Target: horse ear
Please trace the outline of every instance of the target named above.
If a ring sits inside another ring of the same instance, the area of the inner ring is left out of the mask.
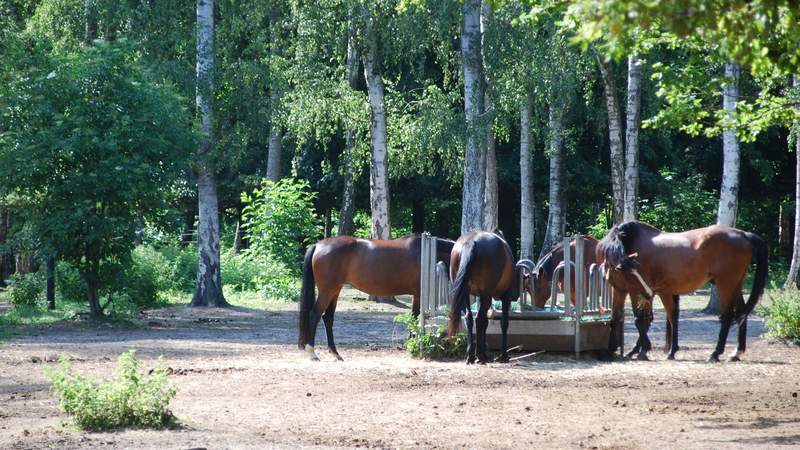
[[[503,233],[501,229],[497,228],[495,228],[492,232],[492,233],[497,235],[505,239],[504,233]]]

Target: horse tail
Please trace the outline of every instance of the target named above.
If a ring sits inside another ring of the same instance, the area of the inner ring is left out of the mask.
[[[298,345],[300,349],[304,349],[306,344],[309,325],[309,314],[314,305],[315,297],[315,279],[312,265],[312,261],[316,245],[311,245],[306,252],[302,268],[302,282],[299,311],[298,338]]]
[[[638,266],[638,261],[634,258],[630,257],[626,249],[625,241],[630,239],[636,231],[636,222],[627,222],[621,224],[615,225],[603,239],[598,244],[598,248],[601,254],[611,267],[624,272],[634,269]]]
[[[450,306],[450,317],[448,327],[448,336],[454,336],[458,330],[461,317],[461,313],[465,308],[469,308],[469,278],[474,258],[474,241],[467,241],[463,245],[460,251],[460,261],[456,276],[451,289],[449,302]]]
[[[753,250],[753,258],[756,264],[756,270],[751,291],[748,299],[742,311],[738,311],[736,318],[737,322],[745,318],[748,314],[752,312],[763,293],[766,284],[768,272],[768,256],[769,250],[767,245],[763,239],[753,233],[745,232],[745,235],[749,242]]]

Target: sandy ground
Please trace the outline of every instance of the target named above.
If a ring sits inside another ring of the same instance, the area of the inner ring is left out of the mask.
[[[236,308],[226,310],[173,308],[148,312],[139,328],[61,325],[43,329],[17,329],[13,338],[0,345],[0,448],[154,448],[576,448],[631,449],[787,448],[800,446],[800,349],[759,337],[765,332],[759,318],[751,319],[749,348],[741,363],[706,364],[718,330],[716,319],[684,308],[681,324],[682,349],[676,361],[667,361],[660,351],[651,352],[651,361],[598,362],[589,355],[577,360],[570,355],[544,354],[529,362],[509,365],[467,366],[462,362],[429,362],[410,359],[399,347],[406,331],[391,318],[407,309],[401,305],[375,304],[353,298],[341,301],[335,324],[338,344],[345,361],[336,363],[325,350],[319,351],[322,361],[312,364],[296,347],[296,305],[270,304],[263,310]],[[71,355],[78,370],[108,377],[116,371],[116,356],[133,347],[148,367],[162,354],[173,373],[169,378],[179,390],[172,407],[182,426],[164,431],[127,430],[102,433],[80,432],[60,413],[42,371],[59,351]],[[663,345],[664,314],[657,314],[651,336],[656,346]],[[634,330],[627,318],[626,342],[633,342]]]

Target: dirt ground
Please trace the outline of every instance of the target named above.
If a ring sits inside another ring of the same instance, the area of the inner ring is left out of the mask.
[[[660,351],[651,352],[651,361],[600,362],[588,355],[576,361],[571,355],[543,354],[529,362],[507,365],[467,366],[462,362],[429,362],[410,359],[399,349],[406,331],[391,318],[407,309],[402,305],[374,304],[352,294],[340,303],[335,326],[339,349],[346,361],[337,363],[320,345],[321,362],[312,363],[296,347],[296,305],[270,304],[263,310],[236,308],[226,310],[174,308],[147,312],[140,327],[56,325],[45,329],[16,329],[10,341],[0,344],[0,449],[56,448],[179,448],[542,448],[633,449],[786,448],[800,446],[800,349],[763,338],[764,328],[759,318],[751,319],[749,347],[741,363],[706,364],[719,328],[715,319],[684,307],[681,323],[681,348],[676,361],[667,361]],[[42,371],[59,352],[69,353],[80,371],[109,377],[116,371],[116,356],[132,347],[149,367],[163,354],[178,392],[172,407],[182,426],[164,431],[127,430],[102,433],[79,432],[60,413]],[[650,337],[659,348],[663,343],[664,315],[658,313]],[[628,316],[625,342],[633,342],[634,331]]]

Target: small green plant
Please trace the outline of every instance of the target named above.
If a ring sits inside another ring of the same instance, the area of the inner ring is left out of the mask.
[[[36,307],[40,302],[44,288],[44,281],[42,276],[38,273],[33,273],[20,275],[15,273],[11,276],[9,286],[8,293],[10,301],[16,308],[27,308]]]
[[[59,359],[59,364],[55,369],[46,369],[46,374],[52,385],[52,392],[59,400],[62,410],[74,419],[77,425],[83,430],[100,431],[124,427],[161,428],[174,424],[175,418],[169,409],[169,404],[176,394],[176,389],[168,384],[166,371],[161,358],[155,368],[147,376],[139,373],[140,362],[135,358],[135,350],[131,350],[119,356],[119,374],[116,382],[100,382],[91,377],[75,373],[67,356],[62,354]]]
[[[463,357],[466,350],[466,341],[464,333],[460,332],[455,336],[451,338],[446,336],[445,330],[443,326],[438,326],[435,330],[431,331],[426,330],[421,332],[418,319],[408,312],[395,316],[394,322],[405,324],[409,332],[409,336],[405,342],[404,346],[407,352],[412,356],[418,358],[437,360],[444,359],[454,359]]]
[[[766,326],[771,336],[784,339],[800,344],[800,290],[794,288],[783,290],[771,290],[767,291],[767,300],[758,310],[759,314],[764,317]]]

